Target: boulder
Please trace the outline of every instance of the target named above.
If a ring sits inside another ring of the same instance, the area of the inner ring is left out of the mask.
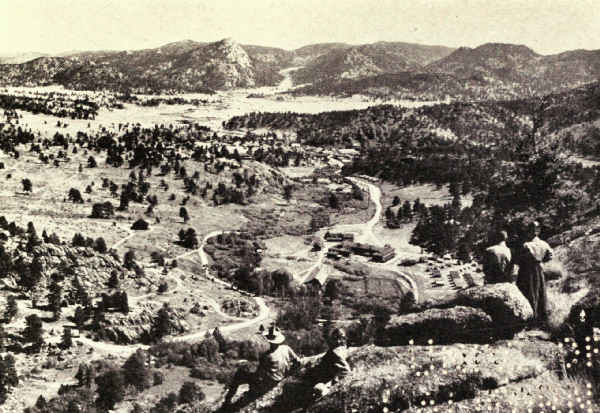
[[[509,283],[499,283],[473,287],[459,292],[456,302],[456,304],[474,307],[485,311],[492,319],[495,325],[499,327],[516,326],[520,326],[533,318],[533,311],[531,305],[515,284]]]
[[[476,308],[461,306],[456,306],[451,308],[437,309],[431,309],[421,312],[392,317],[385,327],[382,345],[408,345],[411,339],[415,343],[427,343],[430,339],[437,343],[472,342],[479,342],[486,341],[493,326],[492,318],[482,310]]]
[[[594,288],[576,303],[573,305],[569,314],[568,320],[572,327],[576,327],[581,324],[583,324],[589,328],[600,325],[600,292]]]

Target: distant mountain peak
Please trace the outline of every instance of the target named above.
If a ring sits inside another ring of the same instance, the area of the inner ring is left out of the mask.
[[[524,45],[503,43],[492,42],[486,43],[479,46],[472,50],[479,51],[498,53],[504,52],[505,53],[519,53],[524,55],[537,56],[539,55],[532,50],[532,49]]]

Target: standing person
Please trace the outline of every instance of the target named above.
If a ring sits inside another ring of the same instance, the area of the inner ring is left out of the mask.
[[[251,401],[265,394],[271,390],[293,370],[298,367],[301,363],[300,359],[290,347],[282,344],[285,340],[285,336],[272,325],[268,330],[262,334],[265,339],[270,345],[269,350],[260,356],[258,368],[255,372],[251,372],[246,369],[238,369],[233,378],[225,397],[225,401],[222,410],[229,406],[240,385],[245,384],[249,384],[250,389],[244,397],[240,400],[240,404]]]
[[[541,263],[552,260],[553,252],[550,246],[544,241],[539,238],[540,228],[540,224],[536,221],[529,225],[526,237],[530,240],[524,243],[520,254],[517,286],[531,304],[534,316],[534,320],[541,322],[545,322],[548,315],[546,285],[544,272]]]
[[[500,231],[498,235],[499,242],[496,244],[486,249],[483,259],[483,271],[485,275],[485,283],[488,284],[509,282],[513,282],[514,280],[512,275],[514,266],[512,262],[512,256],[510,248],[505,244],[508,239],[508,235],[506,231]]]

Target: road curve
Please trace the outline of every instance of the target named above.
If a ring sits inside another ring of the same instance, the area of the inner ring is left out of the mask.
[[[354,178],[349,179],[363,189],[368,191],[369,195],[375,206],[375,213],[366,223],[335,226],[338,230],[344,228],[356,228],[361,226],[362,237],[377,242],[372,229],[379,223],[382,211],[381,198],[381,191],[379,187],[371,183]],[[146,349],[150,347],[142,344],[124,345],[94,341],[85,337],[74,339],[95,349],[109,354],[127,356],[140,349]],[[203,248],[209,239],[220,234],[235,232],[231,231],[217,230],[205,235],[200,245],[197,249],[180,254],[173,259],[177,260],[198,253],[201,262],[204,267],[206,278],[230,288],[232,284],[210,275],[208,267],[208,257]],[[240,330],[265,321],[272,315],[272,311],[260,297],[253,297],[259,308],[259,314],[255,318],[219,327],[221,332],[228,333]],[[179,342],[191,342],[203,339],[206,333],[214,329],[203,329],[195,332],[173,337],[170,341]],[[417,302],[419,298],[419,293],[417,285],[411,277],[394,269],[393,271],[410,284]],[[326,248],[322,248],[316,263],[305,271],[306,275],[302,279],[303,283],[313,270],[321,266],[326,254]],[[113,248],[123,244],[136,233],[132,233],[114,245]],[[325,235],[321,234],[321,238]]]
[[[96,350],[109,355],[128,356],[139,350],[145,350],[149,349],[149,345],[139,344],[126,345],[95,341],[85,337],[78,337],[73,340],[83,343]],[[265,321],[272,315],[272,310],[268,307],[263,299],[259,297],[253,297],[259,308],[259,314],[254,318],[241,320],[235,323],[219,327],[220,331],[226,333],[237,331]],[[222,231],[221,230],[211,232],[204,237],[199,248],[179,255],[174,259],[180,259],[198,252],[201,261],[203,265],[207,265],[208,261],[207,255],[204,251],[204,247],[208,239],[222,233],[235,231]],[[169,340],[176,342],[191,342],[203,339],[207,333],[214,329],[204,329],[191,333],[173,337]],[[229,287],[233,286],[229,283],[209,275],[208,266],[205,266],[205,276],[220,284]],[[225,317],[237,319],[224,313],[219,308],[217,312]],[[134,234],[130,234],[125,238],[129,239]],[[139,301],[142,297],[138,297],[135,301]]]

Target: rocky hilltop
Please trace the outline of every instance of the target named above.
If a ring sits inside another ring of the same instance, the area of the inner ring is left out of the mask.
[[[425,46],[407,43],[391,42],[380,42],[372,44],[344,47],[338,46],[330,47],[327,51],[312,58],[305,67],[295,72],[294,78],[297,83],[316,83],[337,81],[343,79],[357,79],[387,73],[398,73],[408,71],[414,72],[419,71],[425,65],[448,55],[454,49],[438,46]]]
[[[443,100],[447,99],[468,100],[511,99],[559,92],[596,81],[600,73],[600,51],[577,50],[554,55],[541,55],[522,45],[490,43],[474,48],[462,47],[456,50],[446,48],[392,43],[378,43],[359,47],[331,50],[313,59],[294,76],[298,83],[311,83],[311,85],[295,91],[296,94],[346,95],[363,94],[377,97],[425,100]]]
[[[154,93],[164,91],[191,92],[205,92],[261,85],[256,80],[266,78],[257,75],[257,70],[248,54],[240,45],[230,39],[225,39],[218,42],[206,44],[189,41],[169,44],[159,48],[136,51],[110,52],[86,52],[73,54],[66,57],[43,57],[26,63],[15,65],[0,65],[2,84],[32,86],[56,83],[75,90],[90,90],[107,89],[120,92],[131,91],[143,93]]]
[[[40,57],[47,56],[46,54],[34,52],[25,52],[27,53],[9,54],[0,55],[0,64],[18,64],[27,62],[36,59]]]
[[[0,64],[0,84],[30,86],[58,83],[70,89],[87,90],[105,89],[122,92],[158,93],[171,92],[204,92],[278,84],[283,78],[279,71],[288,68],[298,68],[291,73],[295,85],[307,85],[293,93],[311,95],[340,95],[363,94],[377,97],[426,100],[461,99],[475,100],[506,99],[560,92],[596,81],[600,75],[600,51],[576,50],[553,55],[541,55],[522,45],[487,43],[475,48],[462,47],[458,49],[397,42],[381,42],[359,45],[328,43],[309,45],[293,50],[251,45],[240,45],[229,38],[214,43],[205,43],[188,40],[171,43],[157,48],[132,51],[102,51],[63,53],[58,57],[42,57],[29,61],[25,58],[4,62],[17,64]]]

